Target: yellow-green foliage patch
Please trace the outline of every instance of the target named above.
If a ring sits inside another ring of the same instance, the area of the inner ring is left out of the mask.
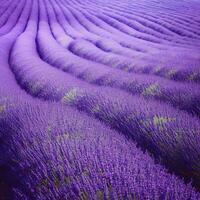
[[[159,128],[164,127],[162,126],[169,122],[176,120],[175,118],[166,117],[158,116],[155,115],[153,118],[152,120],[152,118],[148,118],[146,119],[140,120],[140,123],[145,127],[150,127],[153,123],[154,127],[155,127]]]
[[[124,68],[125,69],[123,70],[128,72],[129,70],[129,66],[128,66]]]
[[[41,86],[40,82],[37,82],[31,85],[30,86],[31,91],[34,93],[35,93],[39,90]]]
[[[161,126],[167,123],[175,120],[175,118],[164,117],[154,116],[153,118],[153,122],[154,126],[157,126],[155,127],[160,126]]]
[[[100,108],[99,105],[96,105],[92,108],[92,112],[95,113],[99,113],[100,112]]]
[[[157,73],[161,71],[162,67],[159,66],[155,68],[155,72]]]
[[[0,105],[0,113],[4,112],[6,107],[5,105]]]
[[[173,69],[172,69],[168,71],[166,75],[166,77],[170,78],[174,76],[176,74],[177,70]]]
[[[192,80],[191,81],[196,79],[198,75],[198,74],[199,73],[195,72],[191,74],[190,74],[188,78],[188,80]]]
[[[46,128],[46,129],[48,133],[52,132],[52,128],[49,124]]]
[[[74,88],[72,89],[66,93],[62,99],[63,102],[66,103],[72,103],[76,98],[77,94],[77,90],[78,89]]]
[[[143,90],[142,94],[145,95],[153,95],[151,96],[155,95],[159,87],[160,86],[156,83],[152,84],[151,83],[148,87]]]

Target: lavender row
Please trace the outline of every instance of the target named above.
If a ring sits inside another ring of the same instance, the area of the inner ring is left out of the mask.
[[[11,4],[8,0],[8,5],[4,5],[4,6],[2,5],[0,12],[0,17],[1,15],[0,22],[0,27],[1,27],[7,22],[8,18],[12,12],[13,12],[16,5],[16,2],[14,2]]]
[[[199,89],[194,85],[188,84],[176,83],[172,81],[164,80],[152,75],[150,79],[147,75],[141,75],[124,73],[118,70],[114,69],[109,69],[103,65],[99,65],[94,62],[90,62],[80,58],[80,57],[74,55],[70,52],[63,48],[59,46],[51,34],[50,27],[46,26],[46,28],[38,30],[38,49],[42,58],[48,63],[76,76],[77,77],[82,79],[87,82],[92,83],[99,85],[109,86],[122,89],[129,92],[133,94],[140,94],[147,98],[154,98],[163,101],[169,102],[173,105],[194,114],[199,115],[200,112],[199,107]],[[52,25],[52,30],[59,34],[59,29],[55,25],[54,29],[55,22],[50,25]]]
[[[161,76],[167,78],[180,81],[186,81],[190,82],[191,81],[198,82],[199,76],[198,66],[198,62],[197,57],[195,51],[193,56],[189,55],[188,54],[184,48],[182,49],[173,47],[169,47],[168,54],[170,54],[170,51],[182,51],[178,54],[179,58],[181,56],[187,57],[186,56],[189,58],[184,58],[184,62],[179,60],[178,59],[177,55],[176,55],[170,59],[168,63],[167,64],[166,55],[166,51],[159,53],[157,53],[154,49],[155,53],[150,53],[151,57],[148,55],[141,58],[128,62],[130,63],[124,62],[123,63],[123,59],[120,61],[117,60],[117,58],[112,58],[118,61],[115,61],[119,66],[125,66],[124,68],[130,71],[132,71],[142,73],[149,73]],[[107,55],[99,51],[99,62],[112,66],[113,66],[113,63],[105,60],[106,59],[102,59]],[[88,54],[84,51],[80,52],[75,51],[71,50],[75,53],[76,53],[80,56],[84,54],[85,58],[94,60],[97,59],[93,57],[90,55],[86,55]],[[96,17],[95,19],[94,16],[90,18],[94,21],[96,21]],[[159,57],[159,59],[158,60],[154,59],[151,58],[153,57]],[[103,27],[104,28],[108,28],[104,22]],[[95,47],[90,45],[90,48],[96,50],[98,49],[94,49]],[[103,22],[99,23],[99,19],[97,20],[99,26]],[[130,47],[130,44],[124,44],[128,47]],[[114,33],[110,28],[108,30],[113,32],[114,34],[116,31],[116,29]],[[149,66],[145,66],[146,64],[147,62]],[[121,38],[125,37],[124,34]],[[141,62],[141,59],[145,61]],[[190,66],[190,68],[187,67]]]
[[[193,178],[198,186],[198,168],[199,144],[198,133],[200,129],[199,124],[199,119],[177,110],[165,104],[145,100],[137,96],[132,96],[124,92],[114,89],[103,87],[96,87],[77,79],[54,68],[41,60],[36,52],[35,39],[35,33],[32,31],[23,34],[18,39],[12,51],[10,63],[19,84],[28,92],[34,96],[49,100],[60,101],[68,105],[74,106],[80,110],[86,112],[119,131],[130,136],[137,141],[139,145],[151,152],[157,158],[161,158],[168,167],[187,178]],[[40,23],[40,28],[48,26],[43,19]],[[34,27],[32,24],[30,27]]]
[[[164,104],[155,103],[136,96],[132,96],[122,91],[110,88],[93,86],[58,70],[40,59],[37,50],[40,44],[35,44],[36,34],[38,34],[37,25],[37,1],[27,0],[21,16],[16,25],[9,33],[0,39],[0,43],[3,47],[0,51],[2,58],[0,59],[1,69],[0,79],[2,88],[0,90],[0,132],[1,142],[0,153],[1,177],[10,190],[11,199],[129,199],[200,199],[199,195],[194,192],[190,185],[185,185],[176,177],[167,173],[160,165],[155,165],[153,159],[147,154],[143,154],[135,145],[132,140],[125,138],[120,132],[128,135],[137,141],[141,147],[150,151],[158,158],[165,159],[169,167],[185,177],[193,177],[198,184],[199,164],[198,160],[199,154],[199,144],[198,139],[199,125],[198,119]],[[7,63],[10,49],[12,54],[9,60],[15,76],[22,89],[36,97],[52,101],[60,101],[66,105],[62,106],[58,103],[45,103],[25,94],[16,83]],[[47,33],[50,25],[46,23],[46,19],[43,8],[43,0],[39,1],[40,13],[39,32]],[[29,14],[32,2],[32,14],[25,32],[19,38],[11,51],[14,38],[22,32]],[[88,114],[101,120],[101,122],[72,109],[67,105],[73,106]],[[116,132],[103,125],[104,123],[119,131]],[[65,36],[65,42],[71,38]],[[52,40],[47,39],[52,45]],[[181,118],[176,118],[178,114]],[[139,108],[142,103],[143,107]]]
[[[200,198],[199,194],[194,191],[190,185],[186,186],[183,182],[173,175],[168,174],[162,166],[155,164],[149,155],[136,148],[135,144],[120,134],[115,132],[104,126],[99,122],[70,108],[64,107],[51,103],[45,103],[35,100],[26,102],[22,99],[17,99],[10,94],[9,101],[4,102],[2,99],[0,104],[5,106],[5,110],[1,110],[0,117],[0,132],[1,142],[0,153],[1,179],[9,188],[7,198],[14,199],[52,199],[50,200],[67,199],[148,199],[156,200],[161,199],[173,199],[178,200],[187,198],[196,200]]]
[[[168,13],[165,13],[165,15],[160,15],[160,10],[157,9],[156,12],[158,14],[157,17],[156,17],[152,15],[152,18],[149,19],[144,21],[146,25],[149,21],[151,21],[156,22],[152,28],[156,28],[160,23],[165,29],[169,29],[168,34],[171,32],[177,36],[186,36],[191,39],[192,38],[199,38],[198,27],[195,23],[191,23],[190,19],[187,20],[185,16],[183,17],[185,18],[181,18],[180,15],[172,16]],[[132,7],[126,12],[123,10],[127,8],[127,5],[124,5],[124,9],[121,5],[117,4],[112,5],[112,7],[110,4],[105,6],[102,10],[102,6],[98,6],[98,9],[101,9],[102,11],[107,10],[111,12],[109,13],[116,13],[120,10],[119,15],[127,15],[131,18],[133,18],[139,14],[140,14],[144,15],[140,17],[144,18],[148,17],[155,12],[154,8],[148,10],[147,8],[141,9],[139,9],[135,6],[133,7],[129,5],[129,8]],[[93,7],[94,10],[95,8],[96,10],[97,6],[92,5],[94,6],[86,6],[87,9]],[[140,30],[143,31],[144,29]]]
[[[193,199],[199,199],[200,197],[191,187],[190,185],[186,186],[183,182],[173,175],[169,175],[163,167],[154,164],[153,160],[147,155],[138,150],[133,142],[127,139],[122,135],[111,130],[95,120],[66,107],[51,103],[47,103],[31,98],[20,90],[12,78],[6,62],[14,38],[19,34],[18,31],[23,30],[24,23],[14,28],[14,33],[7,35],[7,40],[1,40],[4,48],[2,52],[1,69],[4,77],[10,84],[5,83],[2,76],[0,80],[3,86],[0,90],[0,132],[1,142],[0,153],[1,179],[9,188],[6,198],[15,199],[65,199],[76,198],[80,199],[87,198],[92,199],[97,198],[122,198],[131,199],[136,198],[155,199],[164,198],[183,199],[186,197]],[[30,23],[27,27],[27,31],[34,31],[34,19],[37,15],[36,12],[30,16]],[[28,0],[21,18],[26,22],[28,8],[31,4]],[[32,9],[36,9],[38,4],[34,3]]]
[[[5,25],[0,28],[0,36],[4,36],[2,35],[9,33],[13,27],[17,22],[17,21],[21,14],[23,9],[23,7],[25,3],[25,1],[23,0],[24,1],[20,1],[17,6],[14,12],[10,11],[13,12],[8,14],[10,15]]]
[[[54,10],[57,14],[56,16],[59,22],[62,26],[67,35],[75,39],[78,38],[83,38],[83,39],[91,41],[94,45],[95,44],[99,41],[107,38],[110,40],[112,39],[113,35],[107,31],[106,31],[101,28],[97,26],[94,26],[94,24],[88,24],[90,25],[86,27],[84,26],[73,17],[69,10],[65,9],[64,9],[52,1],[53,2],[48,3],[46,7],[51,10],[51,16],[54,15]],[[113,47],[116,51],[120,48],[121,49],[120,52],[124,51],[126,54],[132,57],[138,55],[138,52],[135,52],[136,48],[133,49],[135,50],[131,50],[118,44],[118,46],[117,48]],[[52,8],[50,3],[54,4],[53,5],[53,8]],[[82,24],[83,22],[83,17],[82,19]],[[115,42],[113,41],[113,43],[117,43]],[[70,44],[66,45],[69,46],[69,45]],[[128,54],[126,53],[129,52]]]

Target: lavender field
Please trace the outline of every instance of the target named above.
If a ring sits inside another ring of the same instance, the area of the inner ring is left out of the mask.
[[[0,200],[200,200],[200,0],[0,0]]]

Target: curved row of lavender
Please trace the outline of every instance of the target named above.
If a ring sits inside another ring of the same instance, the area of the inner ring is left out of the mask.
[[[200,19],[197,12],[200,7],[200,2],[194,0],[177,2],[173,0],[166,1],[150,0],[133,1],[79,0],[1,0],[0,5],[0,181],[0,199],[28,200],[101,199],[148,199],[157,200],[162,199],[171,200],[200,199],[200,118],[200,92],[199,88],[200,76]]]

